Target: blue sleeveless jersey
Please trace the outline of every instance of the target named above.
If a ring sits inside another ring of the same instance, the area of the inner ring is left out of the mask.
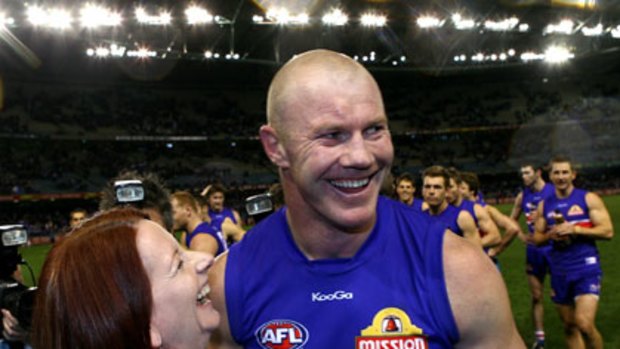
[[[522,192],[522,197],[521,208],[526,218],[526,222],[531,235],[534,231],[534,225],[535,221],[533,217],[532,213],[536,211],[539,203],[543,200],[555,194],[555,190],[553,185],[546,182],[541,191],[537,192],[532,191],[529,187],[525,187]]]
[[[460,236],[463,236],[463,232],[458,224],[458,217],[461,211],[460,209],[448,204],[444,211],[437,215],[431,215],[430,210],[422,211],[432,220],[437,221],[443,223],[445,227]]]
[[[405,204],[398,200],[394,200],[398,202],[399,202],[405,206],[410,208],[419,212],[422,212],[422,208],[423,200],[415,197],[411,205]]]
[[[215,228],[218,231],[222,231],[222,224],[225,218],[230,218],[234,224],[238,224],[232,209],[225,206],[221,212],[216,212],[209,209],[208,214],[211,220],[211,226]]]
[[[479,204],[478,202],[470,201],[472,200],[463,199],[461,203],[456,209],[468,211],[474,220],[476,227],[478,227],[479,229],[478,219],[475,213],[475,204]]]
[[[549,253],[549,257],[551,262],[551,269],[553,273],[566,273],[578,271],[600,270],[599,255],[596,245],[595,240],[584,236],[571,236],[571,238],[565,241],[551,241],[552,248]],[[544,214],[548,228],[556,224],[556,217],[559,213],[567,222],[584,227],[592,227],[593,225],[589,216],[589,211],[585,199],[587,191],[575,188],[568,197],[561,199],[557,197],[555,193],[544,201]]]
[[[186,246],[189,248],[191,242],[194,237],[200,234],[206,234],[211,236],[216,239],[218,244],[218,248],[216,254],[216,256],[222,253],[228,249],[227,244],[221,232],[222,231],[215,230],[208,222],[203,222],[196,227],[192,232],[187,234],[185,240]]]
[[[443,274],[442,251],[444,225],[433,224],[427,216],[390,199],[380,197],[377,208],[377,222],[367,240],[354,257],[343,259],[308,260],[294,243],[286,220],[285,209],[281,209],[263,220],[229,251],[225,275],[225,295],[232,338],[245,348],[296,348],[315,349],[340,348],[452,348],[459,338],[458,332],[449,302]]]

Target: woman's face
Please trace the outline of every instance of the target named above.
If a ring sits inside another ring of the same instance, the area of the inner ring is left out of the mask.
[[[207,281],[207,271],[213,261],[213,257],[207,254],[185,250],[181,248],[174,238],[159,225],[146,219],[138,224],[137,242],[138,250],[151,284],[151,290],[153,298],[153,309],[151,321],[151,339],[153,347],[196,348],[205,349],[211,333],[218,325],[220,320],[220,315],[212,306],[211,302],[208,298],[209,288]]]

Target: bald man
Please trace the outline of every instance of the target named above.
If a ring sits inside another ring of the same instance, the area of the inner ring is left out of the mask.
[[[278,168],[286,206],[263,220],[216,262],[210,273],[211,299],[223,318],[212,348],[403,348],[492,348],[525,348],[512,318],[506,290],[499,275],[481,250],[418,212],[378,194],[393,159],[393,147],[380,91],[373,77],[359,64],[348,57],[331,51],[317,50],[299,55],[283,66],[273,79],[267,99],[267,124],[260,128],[260,138],[266,154]]]

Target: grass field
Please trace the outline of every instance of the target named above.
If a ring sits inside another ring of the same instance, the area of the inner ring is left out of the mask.
[[[597,325],[604,338],[606,348],[620,349],[620,332],[617,327],[620,323],[620,267],[620,255],[616,255],[614,251],[620,251],[620,236],[616,235],[612,241],[602,241],[598,243],[601,254],[602,266],[604,273],[601,299],[597,319]],[[530,302],[529,291],[524,271],[525,265],[525,246],[517,239],[500,257],[501,268],[508,288],[515,320],[519,330],[529,347],[533,339],[533,330],[530,315]],[[549,298],[549,283],[548,278],[545,282],[545,325],[547,341],[546,348],[565,348],[561,323]],[[40,268],[50,245],[40,245],[22,248],[22,256],[32,265],[35,275],[39,275]],[[604,197],[605,202],[613,220],[617,232],[620,227],[620,196]],[[512,206],[509,205],[498,206],[503,212],[508,213]],[[30,277],[24,269],[25,282],[30,284]]]

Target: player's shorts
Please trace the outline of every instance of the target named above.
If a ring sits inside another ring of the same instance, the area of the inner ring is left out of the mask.
[[[602,272],[600,270],[590,270],[577,272],[568,274],[556,275],[551,274],[551,297],[554,303],[567,305],[572,304],[577,296],[587,294],[600,295],[601,289]]]
[[[526,274],[535,276],[539,279],[543,280],[546,274],[549,273],[550,264],[549,259],[549,251],[553,248],[549,245],[541,246],[527,245],[526,250]]]

